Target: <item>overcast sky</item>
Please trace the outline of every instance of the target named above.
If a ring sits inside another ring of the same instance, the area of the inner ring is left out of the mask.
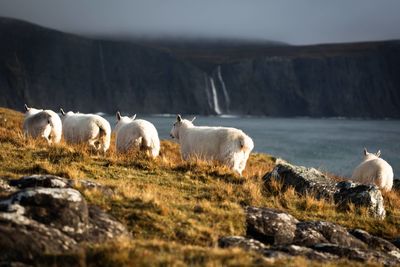
[[[273,1],[265,0],[144,0],[8,0],[0,0],[0,16],[17,18],[64,31],[86,35],[107,36],[111,35],[186,36],[226,37],[233,38],[262,39],[281,41],[293,44],[302,44],[377,40],[400,39],[400,0],[277,0]]]

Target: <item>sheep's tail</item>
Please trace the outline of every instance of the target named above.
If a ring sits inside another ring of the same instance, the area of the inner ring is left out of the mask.
[[[249,153],[253,150],[254,146],[254,144],[251,138],[246,135],[242,135],[239,137],[239,141],[240,149],[244,151],[249,151]]]
[[[50,141],[56,143],[60,142],[61,138],[61,133],[62,129],[61,122],[54,117],[52,116],[51,115],[48,119],[48,123],[51,127],[51,131],[50,133],[49,140],[52,140]]]
[[[146,150],[150,153],[153,158],[157,157],[159,154],[160,147],[159,143],[155,142],[154,138],[150,138],[148,135],[144,135],[142,138],[141,146],[141,150]]]
[[[99,128],[99,142],[104,146],[108,148],[108,147],[110,140],[110,135],[108,127],[107,127],[100,121],[96,121],[96,123]]]

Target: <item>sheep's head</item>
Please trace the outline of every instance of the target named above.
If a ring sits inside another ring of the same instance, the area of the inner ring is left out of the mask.
[[[379,149],[377,153],[372,153],[368,152],[366,148],[364,148],[364,157],[365,161],[367,159],[379,158],[381,154],[381,152]]]
[[[193,127],[193,121],[197,118],[195,117],[190,121],[182,118],[178,113],[176,122],[174,123],[170,133],[171,138],[175,138],[179,140],[179,131],[181,127]]]
[[[117,111],[116,115],[117,121],[114,130],[116,132],[124,125],[131,122],[136,119],[136,114],[131,117],[126,116],[122,116],[120,112],[118,111]]]

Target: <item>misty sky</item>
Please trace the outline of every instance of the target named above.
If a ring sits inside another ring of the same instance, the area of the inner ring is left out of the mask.
[[[295,44],[365,41],[372,40],[400,39],[400,0],[278,0],[274,1],[262,0],[147,0],[140,1],[129,0],[0,0],[0,16],[18,18],[63,31],[94,36],[143,35],[153,37],[160,36],[177,36],[220,37],[275,40]]]

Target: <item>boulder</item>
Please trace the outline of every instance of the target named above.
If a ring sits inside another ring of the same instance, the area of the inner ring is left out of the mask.
[[[232,247],[239,247],[247,251],[253,251],[261,253],[265,253],[263,252],[269,248],[270,247],[261,242],[257,240],[240,236],[226,236],[228,237],[223,237],[218,240],[218,243],[219,247],[223,248]]]
[[[236,236],[223,237],[219,239],[219,247],[239,247],[246,250],[250,250],[261,254],[269,259],[286,258],[294,256],[302,256],[311,260],[328,261],[343,258],[364,262],[374,261],[388,265],[396,265],[400,264],[400,250],[392,243],[382,238],[374,236],[360,229],[349,230],[344,227],[334,223],[323,221],[299,221],[288,213],[274,209],[253,207],[246,207],[246,227],[247,225],[246,237]]]
[[[89,205],[79,191],[70,188],[69,180],[60,177],[44,176],[30,176],[10,183],[23,189],[7,195],[0,200],[0,262],[17,262],[25,264],[36,264],[38,259],[42,259],[48,255],[61,255],[65,253],[72,255],[78,255],[82,254],[81,243],[93,242],[97,243],[104,242],[121,237],[131,237],[126,228],[98,207]]]
[[[264,243],[269,244],[276,245],[291,244],[295,235],[296,225],[299,221],[289,214],[272,209],[268,208],[246,207],[246,213],[247,235],[252,237]]]
[[[328,243],[340,245],[345,246],[361,248],[367,248],[366,244],[359,240],[348,232],[347,229],[339,225],[330,222],[322,221],[308,221],[304,222],[299,222],[296,226],[296,234],[293,243],[298,245],[307,246],[309,247],[316,244],[321,243]]]
[[[110,196],[114,194],[113,188],[96,183],[95,182],[83,179],[68,179],[53,175],[31,175],[29,176],[24,176],[19,179],[15,180],[10,180],[9,183],[11,186],[16,187],[21,189],[23,188],[36,187],[41,186],[39,187],[54,188],[73,188],[78,187],[89,190],[98,190],[105,194]]]
[[[334,195],[334,200],[337,204],[339,209],[346,210],[348,209],[348,204],[352,203],[357,207],[366,207],[372,216],[380,219],[384,219],[386,215],[386,212],[384,208],[384,201],[381,192],[377,186],[373,185],[368,185],[360,184],[349,181],[343,181],[336,184],[336,188],[337,190]]]
[[[400,255],[400,250],[392,243],[382,238],[374,236],[363,230],[359,229],[354,229],[349,231],[349,233],[368,245],[368,248],[381,251],[390,253],[394,255],[395,254],[396,254]]]
[[[315,250],[321,252],[333,254],[339,257],[362,262],[378,262],[384,265],[397,266],[400,264],[400,259],[399,255],[381,252],[370,249],[363,249],[351,247],[347,247],[333,244],[320,243],[322,244],[317,244],[312,247]]]
[[[45,225],[51,225],[51,227],[59,230],[68,236],[77,240],[80,240],[84,238],[87,232],[88,224],[88,210],[86,201],[81,194],[77,190],[69,188],[62,189],[60,188],[44,188],[40,187],[36,188],[28,188],[13,194],[8,198],[6,200],[0,201],[0,211],[11,212],[15,212],[15,206],[20,215]]]
[[[314,168],[308,168],[300,166],[296,166],[280,160],[272,172],[266,174],[263,179],[267,188],[273,179],[283,184],[283,188],[292,187],[301,195],[312,194],[318,199],[323,198],[329,200],[334,200],[339,209],[347,209],[349,203],[353,203],[357,207],[366,207],[371,215],[372,216],[380,219],[384,219],[386,214],[383,203],[383,199],[380,189],[374,185],[367,185],[359,184],[347,181],[337,182],[333,180]]]
[[[218,243],[220,248],[237,247],[241,248],[244,250],[249,251],[253,251],[261,254],[267,258],[272,259],[285,259],[289,258],[293,256],[303,256],[309,259],[323,261],[337,259],[338,257],[332,254],[320,252],[314,250],[303,246],[292,245],[276,246],[271,247],[264,244],[258,241],[253,239],[240,236],[227,236],[219,239]]]

